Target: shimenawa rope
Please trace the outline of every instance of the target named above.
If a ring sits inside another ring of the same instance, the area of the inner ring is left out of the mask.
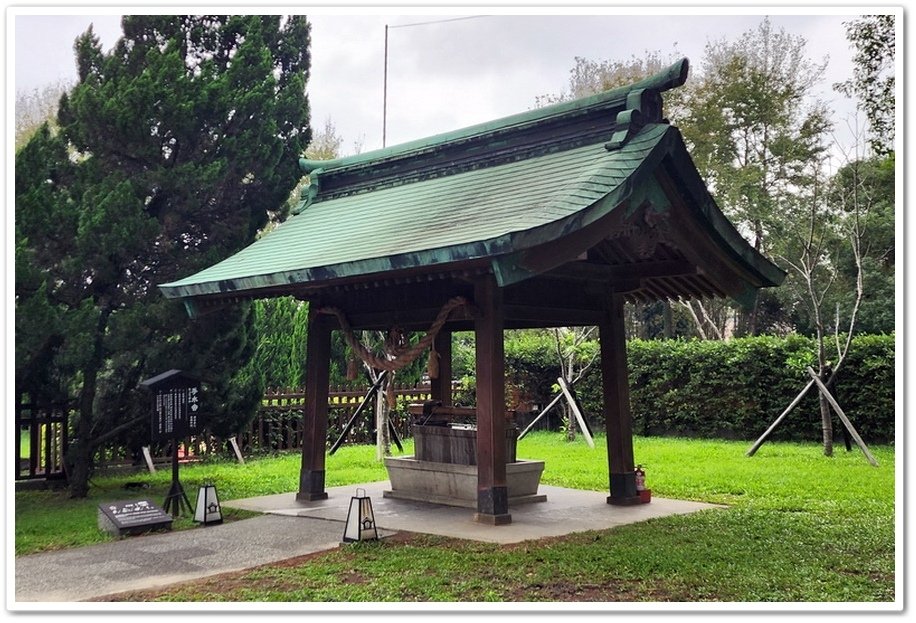
[[[471,305],[465,297],[459,296],[451,299],[445,303],[427,332],[416,344],[392,352],[393,358],[380,357],[366,349],[359,341],[354,334],[351,326],[343,311],[335,307],[321,307],[318,312],[334,315],[338,320],[346,342],[354,353],[363,361],[372,368],[392,372],[399,370],[413,361],[424,351],[430,347],[451,313],[458,308]],[[437,371],[438,367],[438,360],[430,366],[430,372]],[[431,359],[438,356],[433,349],[431,353]],[[437,375],[430,374],[430,378],[436,378]]]

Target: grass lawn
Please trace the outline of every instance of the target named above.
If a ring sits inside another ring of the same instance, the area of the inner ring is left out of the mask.
[[[123,598],[135,600],[196,601],[566,601],[869,602],[895,600],[894,447],[871,447],[881,467],[871,467],[857,449],[848,453],[842,447],[833,458],[823,457],[817,444],[766,443],[752,459],[743,455],[751,443],[636,437],[635,456],[645,467],[652,495],[725,504],[730,508],[652,520],[612,529],[504,546],[417,535],[354,545],[296,560]],[[95,479],[90,500],[73,501],[60,492],[22,492],[16,494],[16,555],[111,539],[95,528],[95,509],[99,501],[139,497],[122,489],[126,479],[150,483],[144,494],[157,501],[164,497],[170,476],[167,472]],[[245,465],[223,462],[182,467],[182,481],[192,500],[200,482],[213,479],[223,500],[293,491],[298,487],[299,454],[251,460]],[[519,457],[545,459],[544,484],[606,491],[607,463],[603,436],[592,450],[582,441],[567,444],[558,433],[535,433],[519,442]],[[374,460],[374,446],[343,447],[327,463],[327,487],[386,479],[383,467]],[[183,518],[175,528],[192,526]]]

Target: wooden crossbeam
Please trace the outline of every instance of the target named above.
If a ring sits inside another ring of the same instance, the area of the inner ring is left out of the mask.
[[[654,277],[697,275],[697,268],[685,260],[664,260],[660,261],[643,262],[615,265],[602,264],[591,262],[577,261],[568,263],[551,270],[547,275],[568,279],[603,282],[617,282],[628,279],[638,279]]]

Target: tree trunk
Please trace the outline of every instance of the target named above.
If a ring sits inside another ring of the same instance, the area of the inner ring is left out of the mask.
[[[71,445],[66,460],[69,470],[68,475],[71,498],[85,498],[88,494],[92,463],[93,444],[91,439],[94,420],[94,406],[97,389],[98,374],[103,364],[104,356],[104,340],[108,320],[112,310],[104,306],[100,312],[95,334],[92,354],[83,369],[83,386],[80,392],[79,409],[79,418],[77,424],[76,438]]]
[[[828,457],[833,457],[833,435],[832,418],[829,405],[824,394],[819,394],[819,401],[822,425],[823,443],[823,454]]]
[[[663,310],[663,334],[666,339],[672,339],[674,335],[674,326],[673,315],[670,301],[666,300],[662,300]]]
[[[565,400],[561,402],[561,407],[563,415],[563,421],[565,425],[566,440],[572,442],[576,440],[576,434],[577,426],[574,415],[568,403]]]
[[[70,498],[86,498],[89,491],[89,480],[91,475],[92,457],[92,449],[89,442],[81,437],[71,443],[68,449],[66,459]]]
[[[389,374],[382,387],[376,394],[376,459],[381,462],[386,457],[390,455],[390,437],[388,429],[389,413],[389,406],[387,398],[387,394],[394,391],[393,374]]]

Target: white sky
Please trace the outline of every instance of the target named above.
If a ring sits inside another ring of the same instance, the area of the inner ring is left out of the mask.
[[[311,77],[308,84],[313,128],[320,129],[329,117],[344,140],[342,152],[351,154],[359,141],[364,151],[381,147],[385,24],[389,25],[389,53],[387,145],[392,145],[532,109],[537,96],[564,91],[576,56],[597,60],[626,59],[656,50],[665,56],[676,51],[699,65],[706,42],[735,37],[759,24],[768,13],[774,26],[806,38],[809,57],[817,62],[829,56],[829,64],[819,95],[837,109],[837,125],[842,128],[853,107],[830,86],[846,78],[851,69],[851,54],[842,24],[862,12],[851,8],[734,7],[704,8],[681,6],[630,10],[630,15],[612,14],[613,9],[597,7],[578,9],[581,14],[571,14],[569,9],[521,7],[501,10],[489,7],[463,8],[464,13],[432,8],[322,8],[309,13],[312,24]],[[164,12],[169,9],[52,7],[44,8],[15,8],[13,35],[14,82],[16,91],[31,90],[59,80],[76,80],[72,43],[91,23],[107,49],[120,35],[119,15],[123,12]],[[288,7],[231,7],[235,12],[302,12],[301,6]],[[411,26],[407,24],[470,16],[476,17]],[[180,12],[195,12],[192,7],[180,7]],[[215,7],[195,7],[206,11],[222,10]]]

